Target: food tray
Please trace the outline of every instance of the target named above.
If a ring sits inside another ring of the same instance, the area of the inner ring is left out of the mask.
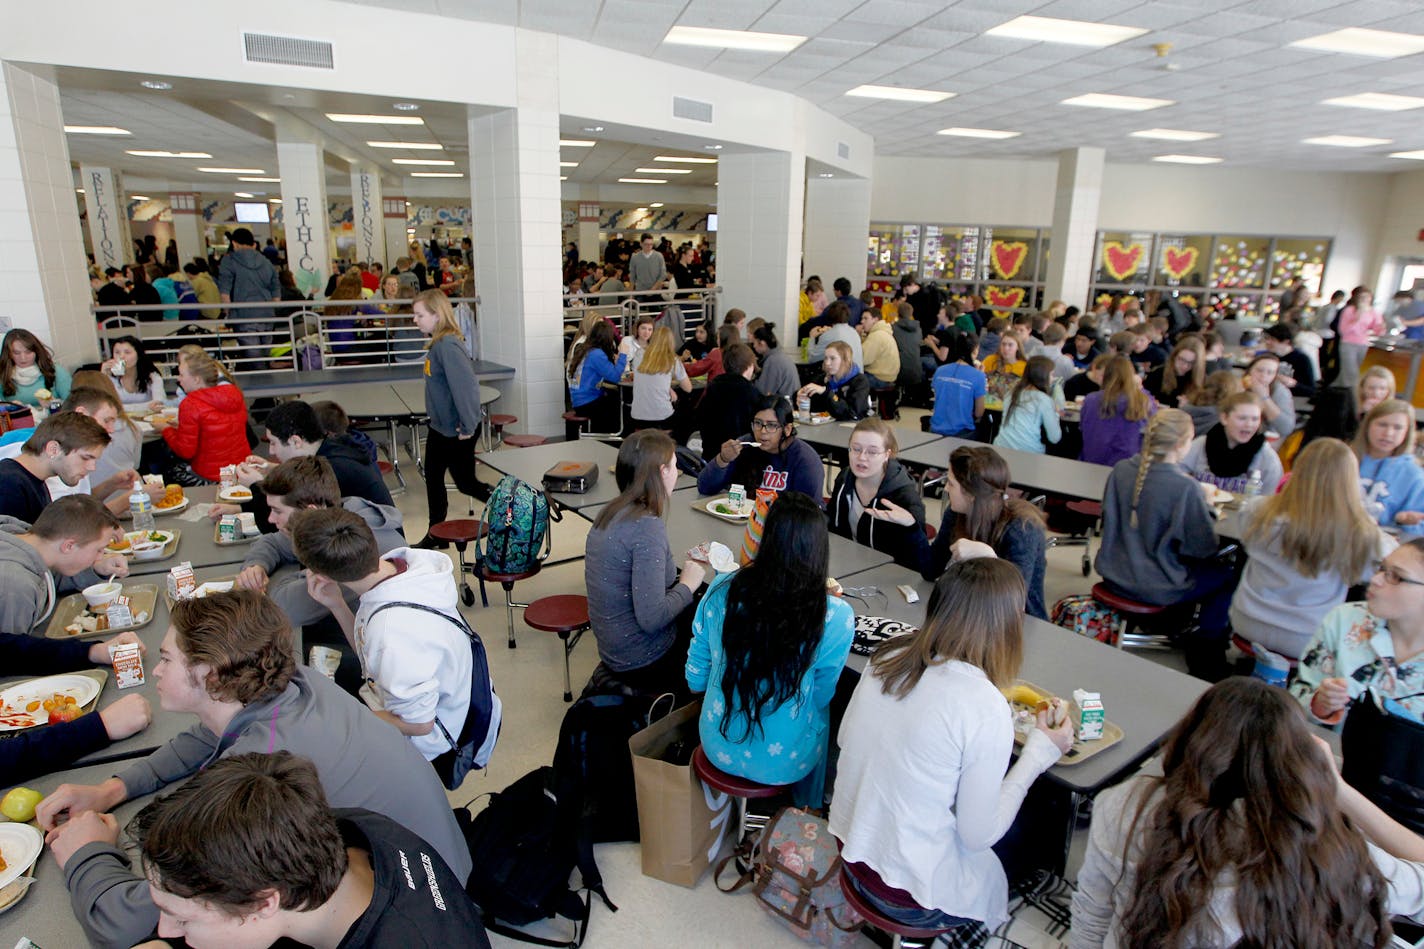
[[[726,504],[729,496],[724,494],[711,498],[700,498],[691,504],[692,509],[706,515],[725,522],[736,524],[744,524],[749,520],[751,513],[744,515],[737,515],[722,513],[715,510],[714,506],[718,504]]]
[[[1075,739],[1072,748],[1060,758],[1056,764],[1062,766],[1070,766],[1080,764],[1097,754],[1121,741],[1125,734],[1117,724],[1104,720],[1102,738],[1086,742]],[[1024,679],[1017,679],[1015,684],[1026,686],[1051,699],[1057,697],[1052,692]],[[1015,746],[1021,746],[1027,739],[1015,729],[1014,734]],[[1075,703],[1069,698],[1065,700],[1069,706],[1069,715],[1073,715],[1072,708]]]
[[[213,538],[214,544],[220,547],[227,547],[240,545],[250,543],[263,536],[260,532],[247,537],[239,532],[236,539],[229,541],[220,540],[220,525],[215,522],[214,527]]]
[[[147,613],[147,618],[142,622],[90,632],[71,634],[64,629],[86,610],[86,602],[82,594],[73,594],[65,597],[57,603],[51,621],[45,631],[46,638],[67,639],[83,639],[107,637],[124,631],[141,629],[153,620],[157,601],[158,587],[153,584],[123,584],[123,592],[131,598],[130,607],[136,618],[140,613]]]
[[[171,538],[164,546],[157,556],[147,557],[140,560],[131,548],[127,550],[115,550],[106,547],[104,553],[119,553],[128,558],[129,562],[141,564],[159,562],[170,559],[176,554],[181,536],[181,530],[176,529],[164,532],[172,534]],[[136,533],[131,531],[125,533]]]

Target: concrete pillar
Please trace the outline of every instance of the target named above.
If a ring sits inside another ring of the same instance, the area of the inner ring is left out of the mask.
[[[598,204],[580,202],[578,210],[578,218],[576,238],[580,260],[602,262],[602,249],[599,239],[600,208]]]
[[[820,275],[829,298],[832,294],[832,284],[836,278],[845,277],[851,281],[853,294],[859,294],[865,287],[867,272],[867,239],[869,232],[871,197],[871,183],[868,179],[848,177],[824,178],[813,176],[806,180],[802,268],[805,276]]]
[[[801,152],[760,152],[721,155],[718,174],[717,280],[725,288],[719,305],[722,312],[736,306],[752,317],[762,317],[782,329],[782,339],[794,339],[797,322],[805,188],[805,157]]]
[[[331,244],[329,230],[323,145],[310,127],[278,120],[277,125],[277,152],[288,263],[301,292],[320,295],[324,292],[331,265]]]
[[[1093,146],[1062,150],[1058,156],[1058,170],[1048,271],[1044,292],[1044,301],[1058,299],[1085,309],[1089,303],[1106,151]]]
[[[55,349],[58,360],[68,364],[98,360],[98,346],[90,306],[92,298],[86,275],[86,260],[56,80],[48,68],[25,67],[0,62],[0,326],[27,328]]]
[[[83,164],[80,169],[91,245],[96,264],[101,269],[112,267],[122,268],[126,262],[131,262],[134,256],[127,217],[127,204],[121,192],[121,179],[110,168]]]
[[[204,223],[199,202],[199,194],[191,192],[170,192],[169,196],[174,236],[178,244],[180,263],[186,264],[196,257],[206,257],[206,246],[204,238]]]
[[[378,262],[389,265],[386,259],[386,242],[384,230],[384,211],[382,197],[382,186],[379,169],[373,165],[361,163],[351,163],[351,176],[353,216],[353,229],[356,242],[358,260],[366,262]]]
[[[469,114],[468,123],[476,289],[482,301],[479,311],[483,354],[489,360],[521,368],[514,379],[497,384],[503,395],[492,411],[518,416],[520,431],[546,435],[563,433],[564,392],[561,287],[561,195],[559,173],[558,39],[550,34],[520,31],[516,35],[517,107],[488,114]]]
[[[385,260],[387,270],[393,267],[397,259],[409,255],[408,214],[404,195],[387,195],[382,199]]]

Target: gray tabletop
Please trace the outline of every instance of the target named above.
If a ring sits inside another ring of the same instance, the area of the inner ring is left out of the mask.
[[[1004,457],[1010,468],[1012,484],[1019,487],[1080,499],[1102,501],[1107,478],[1112,469],[1108,466],[993,446]],[[945,437],[898,453],[899,461],[943,469],[947,466],[950,452],[960,446],[981,447],[982,443],[951,437]]]
[[[543,474],[560,461],[591,461],[598,467],[598,480],[592,489],[584,494],[550,493],[549,498],[565,508],[576,511],[612,502],[619,494],[613,471],[619,449],[592,438],[569,442],[554,442],[526,448],[511,449],[507,448],[477,454],[478,461],[503,474],[512,475],[537,487],[542,485]],[[695,486],[695,479],[680,474],[674,491],[681,491]]]
[[[1052,767],[1046,774],[1051,780],[1074,791],[1090,795],[1125,778],[1155,751],[1168,732],[1210,685],[1127,651],[1115,648],[1030,616],[1024,619],[1024,659],[1020,677],[1059,696],[1068,698],[1076,687],[1101,692],[1108,719],[1123,727],[1124,738],[1116,745],[1079,764]],[[923,622],[932,583],[893,563],[842,578],[843,585],[857,590],[874,585],[882,595],[850,600],[858,614],[882,616],[917,625]],[[895,587],[909,582],[920,595],[920,602],[909,605]],[[860,672],[867,660],[852,653],[847,666]]]
[[[373,365],[315,370],[275,371],[244,373],[239,376],[238,385],[246,397],[298,394],[334,387],[349,387],[383,383],[388,384],[405,380],[419,380],[423,374],[423,362],[401,364]],[[515,368],[479,359],[475,364],[476,373],[483,379],[509,379],[515,376]]]
[[[217,487],[210,485],[184,488],[185,495],[190,501],[188,508],[178,514],[157,516],[154,523],[158,529],[176,529],[181,532],[176,554],[166,560],[130,563],[130,576],[141,577],[166,574],[169,569],[184,561],[190,562],[195,569],[240,564],[245,558],[251,543],[218,545],[215,540],[215,525],[206,514],[206,507],[216,500]]]
[[[818,449],[838,449],[844,452],[848,447],[849,439],[857,423],[853,422],[833,422],[816,425],[797,425],[797,434],[804,441]],[[942,437],[933,433],[922,432],[915,428],[891,424],[900,451],[937,441]]]
[[[395,385],[384,383],[374,383],[366,386],[316,390],[302,395],[303,400],[309,403],[327,400],[335,402],[353,419],[373,419],[402,418],[422,411],[412,409],[400,395]],[[420,381],[415,384],[424,386]]]

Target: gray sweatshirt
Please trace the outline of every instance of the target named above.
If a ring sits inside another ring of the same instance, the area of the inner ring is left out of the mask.
[[[298,564],[290,537],[281,531],[263,535],[253,543],[241,567],[261,566],[271,579],[266,593],[288,616],[294,626],[306,626],[317,622],[331,613],[328,609],[311,598],[307,590],[307,574],[305,570],[287,571],[280,577],[273,577],[281,567]],[[372,530],[380,554],[407,545],[402,532],[402,515],[396,507],[376,504],[363,498],[349,497],[342,499],[342,508],[360,516]],[[358,596],[348,594],[347,602],[355,612]]]
[[[789,354],[779,348],[769,350],[763,363],[761,373],[756,380],[756,389],[763,394],[775,394],[789,399],[793,397],[801,385],[795,363]]]
[[[58,578],[45,564],[37,551],[17,536],[29,530],[29,525],[12,517],[0,516],[0,632],[41,635],[58,597],[104,580],[91,569],[69,578]]]
[[[692,604],[693,592],[677,581],[677,573],[663,520],[648,514],[641,516],[627,510],[611,526],[589,530],[586,545],[585,575],[590,616],[601,659],[614,673],[637,669],[659,660],[672,646],[676,637],[676,618]]]
[[[219,265],[218,286],[221,293],[227,295],[232,302],[259,302],[280,299],[280,285],[276,271],[269,260],[254,248],[245,248],[225,254]],[[274,317],[274,309],[254,307],[231,311],[233,316],[246,319],[263,318],[270,320]]]
[[[474,434],[483,418],[479,397],[479,380],[472,362],[458,339],[447,335],[432,345],[427,353],[425,379],[425,406],[431,428],[448,438]]]
[[[1141,456],[1135,455],[1114,465],[1105,489],[1102,542],[1095,564],[1099,574],[1131,597],[1153,605],[1171,605],[1181,602],[1193,588],[1193,561],[1211,557],[1218,549],[1218,542],[1203,491],[1180,464],[1154,462],[1144,482],[1137,506],[1138,525],[1131,526],[1132,497]]]
[[[222,739],[199,723],[118,775],[132,798],[152,793],[228,755],[284,749],[313,761],[330,805],[335,808],[361,807],[390,818],[426,840],[439,852],[459,880],[465,881],[472,867],[471,856],[437,775],[409,740],[323,676],[300,665],[282,694],[245,706],[229,724]],[[93,842],[79,849],[63,869],[74,912],[92,944],[103,947],[131,946],[147,937],[159,922],[145,879],[131,872],[127,856],[117,847]]]
[[[634,290],[643,291],[652,289],[653,285],[667,276],[666,262],[662,255],[656,251],[645,256],[640,250],[631,256],[629,266],[629,274]]]

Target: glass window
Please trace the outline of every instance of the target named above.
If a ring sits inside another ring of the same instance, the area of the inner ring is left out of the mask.
[[[954,280],[964,281],[976,279],[980,246],[980,227],[970,226],[926,225],[925,230],[923,273],[925,278],[942,282]]]
[[[1159,235],[1156,254],[1154,285],[1165,287],[1207,287],[1208,266],[1211,249],[1211,237],[1207,235]]]
[[[1101,232],[1094,278],[1094,283],[1119,285],[1146,284],[1151,271],[1151,250],[1154,236],[1150,233],[1132,232]]]
[[[868,240],[868,275],[874,277],[897,276],[895,247],[899,237],[899,226],[872,224]]]
[[[1219,236],[1211,272],[1212,286],[1227,289],[1259,289],[1265,287],[1268,253],[1270,239],[1261,237]]]
[[[1320,293],[1323,272],[1330,248],[1330,240],[1323,238],[1278,238],[1272,253],[1272,263],[1269,286],[1275,290],[1284,290],[1298,276],[1304,279],[1307,288],[1313,297]]]
[[[1033,283],[1037,269],[1037,230],[1022,228],[985,228],[985,249],[982,279],[1019,283]]]
[[[1235,309],[1238,319],[1255,318],[1260,315],[1261,294],[1236,293],[1223,291],[1211,293],[1211,299],[1218,312],[1223,315],[1228,311]]]

